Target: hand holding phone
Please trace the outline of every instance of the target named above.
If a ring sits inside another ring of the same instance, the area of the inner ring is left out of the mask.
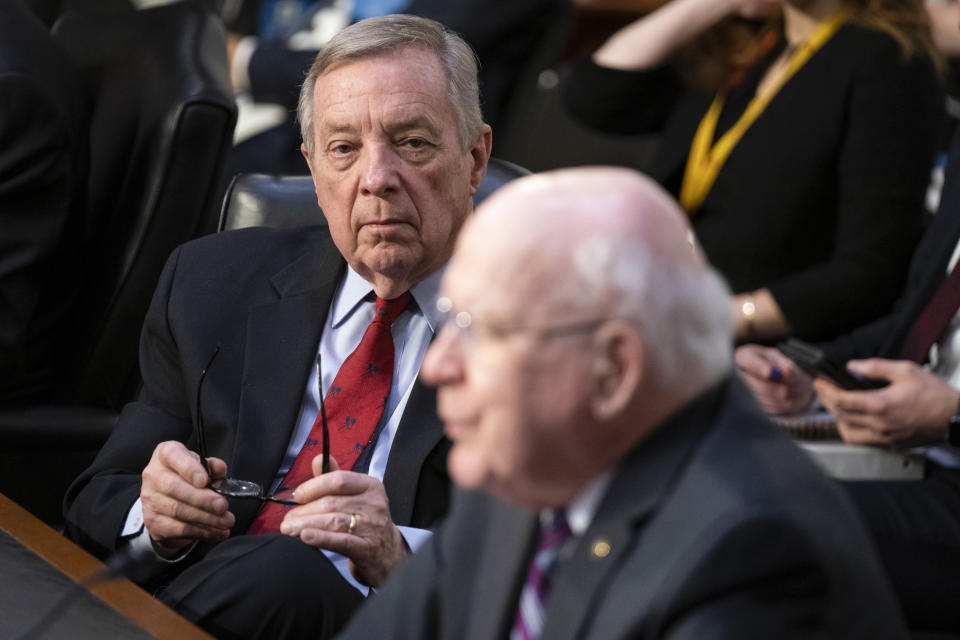
[[[865,390],[878,389],[887,386],[888,382],[884,380],[877,380],[858,377],[849,372],[844,364],[828,358],[819,348],[796,338],[792,338],[778,344],[777,349],[792,360],[802,369],[812,377],[823,377],[840,387],[847,390]]]

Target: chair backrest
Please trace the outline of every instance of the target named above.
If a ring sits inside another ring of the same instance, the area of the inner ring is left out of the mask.
[[[76,63],[90,100],[90,160],[88,192],[88,264],[73,344],[74,390],[71,401],[117,408],[131,398],[137,387],[138,334],[154,288],[167,256],[179,243],[216,229],[216,191],[225,155],[231,143],[236,114],[227,68],[225,31],[217,16],[205,5],[186,1],[139,11],[119,12],[69,12],[60,17],[51,31]]]
[[[326,223],[317,202],[313,182],[309,176],[285,176],[261,174],[238,174],[232,181],[226,193],[221,211],[219,226],[220,231],[256,226],[283,228]],[[512,163],[492,157],[488,164],[487,173],[473,199],[477,205],[494,191],[513,179],[531,174],[525,169]]]

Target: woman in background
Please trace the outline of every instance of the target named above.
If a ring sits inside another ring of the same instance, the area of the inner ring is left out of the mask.
[[[922,0],[673,0],[615,34],[591,58],[579,61],[562,87],[569,110],[583,122],[601,130],[628,134],[659,132],[662,140],[651,173],[682,202],[706,256],[726,277],[733,289],[738,341],[772,341],[792,334],[810,340],[827,339],[884,313],[902,290],[911,252],[921,232],[923,200],[943,115],[943,98],[937,78],[938,59]]]

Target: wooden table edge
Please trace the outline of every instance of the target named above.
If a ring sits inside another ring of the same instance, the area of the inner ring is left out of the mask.
[[[77,546],[4,495],[0,493],[0,528],[73,580],[78,582],[103,568],[103,564],[88,552]],[[135,584],[126,579],[116,579],[93,587],[89,590],[101,600],[151,634],[161,639],[213,639],[210,635],[195,626]]]

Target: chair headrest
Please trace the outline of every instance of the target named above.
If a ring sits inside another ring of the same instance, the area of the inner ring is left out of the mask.
[[[325,224],[325,220],[317,202],[313,182],[309,176],[285,176],[262,174],[240,174],[235,176],[227,191],[221,213],[219,230],[226,230],[257,226],[281,228],[304,226],[315,224]]]

